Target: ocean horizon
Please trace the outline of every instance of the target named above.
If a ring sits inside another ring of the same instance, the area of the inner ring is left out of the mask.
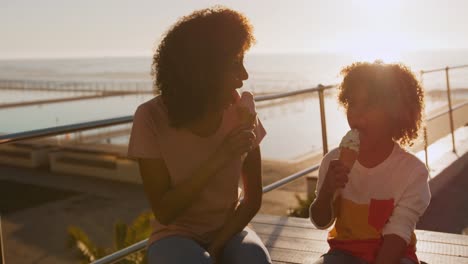
[[[340,81],[340,70],[345,66],[357,61],[363,61],[367,58],[357,58],[344,53],[246,53],[245,58],[245,65],[250,77],[244,83],[244,88],[251,90],[292,90],[296,89],[336,83]],[[26,59],[14,59],[0,60],[0,80],[12,79],[17,80],[55,80],[78,81],[151,81],[151,56],[127,56],[121,57],[50,58]],[[450,50],[407,52],[393,58],[383,58],[384,63],[400,62],[408,66],[416,73],[425,70],[468,64],[468,49],[464,50]],[[426,89],[439,89],[445,82],[443,74],[433,74],[425,76]],[[453,72],[451,77],[453,87],[468,84],[468,70]]]

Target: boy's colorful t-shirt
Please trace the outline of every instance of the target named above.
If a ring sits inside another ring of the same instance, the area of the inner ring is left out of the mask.
[[[240,121],[234,105],[225,110],[220,127],[212,136],[200,137],[185,129],[177,129],[170,126],[167,110],[160,95],[139,106],[135,113],[128,150],[128,156],[132,158],[163,159],[170,175],[171,186],[176,186],[192,176],[193,172],[215,152],[226,136]],[[234,159],[226,166],[213,176],[196,201],[170,225],[164,225],[155,220],[153,224],[153,232],[149,240],[149,244],[165,237],[176,235],[190,238],[205,244],[210,242],[216,233],[220,229],[227,219],[231,217],[239,201],[238,185],[241,173],[242,160],[241,157]],[[256,137],[256,144],[258,146],[267,133],[258,119],[255,131]]]
[[[407,152],[395,143],[391,154],[385,161],[373,168],[366,168],[356,161],[348,176],[349,180],[345,187],[337,191],[333,204],[333,212],[336,219],[334,227],[329,233],[328,239],[330,250],[337,249],[348,252],[369,262],[373,263],[383,240],[383,235],[394,234],[405,240],[408,246],[405,256],[417,262],[416,251],[416,238],[414,232],[416,224],[430,202],[430,192],[428,182],[428,172],[424,164],[415,156]],[[331,160],[338,159],[339,150],[335,149],[324,157],[320,167],[316,194],[319,193],[325,177]],[[317,226],[310,217],[316,228],[326,228],[334,222],[324,227]]]

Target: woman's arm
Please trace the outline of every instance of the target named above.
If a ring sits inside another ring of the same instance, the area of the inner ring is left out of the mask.
[[[163,159],[139,159],[139,166],[145,192],[148,198],[156,219],[162,224],[166,225],[169,224],[189,207],[197,198],[212,176],[213,176],[233,158],[237,157],[251,149],[252,143],[255,138],[255,134],[247,130],[243,127],[239,127],[226,136],[223,142],[213,154],[193,172],[192,176],[182,183],[176,186],[171,186],[170,181],[170,174]]]
[[[237,208],[232,218],[228,219],[222,229],[218,234],[209,248],[210,255],[216,259],[222,250],[226,242],[236,234],[243,230],[260,209],[262,201],[262,181],[261,177],[262,173],[261,164],[261,156],[260,147],[258,147],[249,152],[244,162],[242,173],[244,189],[244,198],[240,205]]]
[[[223,166],[224,162],[221,156],[215,155],[202,164],[193,174],[194,175],[176,187],[171,187],[170,182],[170,174],[163,159],[138,159],[142,179],[144,190],[149,201],[156,219],[162,224],[166,225],[170,223],[189,207],[201,192],[209,179]]]

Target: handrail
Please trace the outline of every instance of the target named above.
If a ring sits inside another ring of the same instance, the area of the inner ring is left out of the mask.
[[[312,166],[284,178],[262,188],[263,193],[266,193],[278,188],[296,179],[306,175],[317,170],[318,170],[319,166],[318,164],[313,166]]]
[[[427,121],[425,122],[430,121],[431,121],[435,119],[440,117],[441,116],[445,115],[450,112],[450,110],[446,110],[446,111],[441,112],[437,114],[433,115],[425,120]],[[452,108],[452,111],[456,110],[465,106],[466,105],[468,105],[468,102],[466,102],[458,104]]]
[[[424,74],[438,72],[443,71],[445,72],[446,86],[447,99],[448,105],[449,111],[448,109],[449,119],[450,129],[452,141],[452,153],[456,153],[455,135],[455,131],[453,113],[451,94],[449,71],[453,69],[468,68],[468,65],[459,65],[457,66],[451,66],[453,67],[446,66],[445,68],[441,68],[429,70],[423,71],[425,70],[420,70],[421,81],[422,83],[422,79],[424,75]],[[427,143],[425,140],[426,161],[426,165],[429,169],[427,154]],[[427,134],[427,131],[423,132]]]
[[[4,135],[0,136],[0,145],[28,139],[32,139],[51,136],[59,135],[68,133],[81,131],[110,126],[118,125],[128,123],[133,121],[133,116],[123,116],[125,117],[120,117],[101,120],[79,123],[54,127],[21,132],[9,134]]]
[[[422,70],[420,71],[422,74],[436,72],[442,71],[446,71],[448,69],[454,69],[467,68],[468,66],[468,65],[460,65],[456,66],[448,67],[448,66],[443,68],[439,68],[427,70]]]
[[[52,136],[74,132],[76,132],[117,125],[133,122],[133,116],[124,116],[120,117],[100,120],[73,124],[28,131],[2,135],[0,137],[0,145],[24,140]],[[255,99],[256,102],[288,97],[291,96],[334,88],[337,85],[327,85],[329,86],[318,85],[317,87],[304,89],[291,92],[287,92],[271,95],[266,95],[256,96]]]
[[[257,102],[270,100],[287,97],[306,93],[313,92],[318,92],[322,90],[325,90],[337,87],[337,85],[329,85],[325,86],[321,85],[318,85],[317,87],[299,90],[288,92],[280,93],[271,95],[267,95],[259,96],[255,97],[255,101]]]
[[[105,127],[129,123],[133,121],[133,116],[125,116],[121,117],[113,118],[74,124],[27,131],[23,132],[13,133],[0,136],[0,145],[30,139],[59,135],[68,133],[88,130]],[[256,102],[263,101],[287,97],[305,93],[319,91],[319,87],[315,88],[311,88],[292,92],[288,92],[276,95],[267,95],[254,97]],[[449,110],[437,114],[426,119],[426,121],[432,120],[449,112]],[[453,110],[454,110],[464,106],[467,102],[454,106]],[[329,89],[337,86],[332,85],[327,86],[323,86],[323,89]]]
[[[122,249],[104,257],[93,262],[90,264],[109,264],[114,263],[123,259],[127,256],[131,254],[139,251],[145,248],[148,242],[148,239],[145,239],[132,245],[126,248]],[[307,168],[303,170],[288,176],[282,179],[262,188],[263,193],[266,193],[278,188],[297,179],[317,170],[318,170],[319,166],[318,164]]]

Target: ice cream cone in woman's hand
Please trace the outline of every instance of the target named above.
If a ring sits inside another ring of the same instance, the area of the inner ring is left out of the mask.
[[[251,125],[253,125],[256,121],[256,117],[257,119],[254,100],[252,93],[248,92],[243,92],[237,104],[236,110],[239,119],[242,124]]]

